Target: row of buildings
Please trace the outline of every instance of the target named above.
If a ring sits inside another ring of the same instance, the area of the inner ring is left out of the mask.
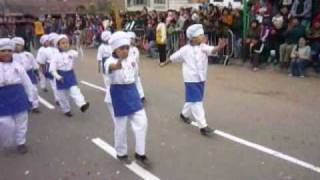
[[[181,7],[198,7],[202,3],[209,3],[223,4],[225,5],[229,3],[239,3],[243,0],[0,0],[0,14],[11,12],[27,14],[39,14],[72,13],[76,11],[77,7],[83,8],[87,10],[91,10],[104,11],[103,7],[104,8],[115,8],[119,10],[123,10],[132,11],[140,10],[144,7],[147,7],[149,9],[163,11],[170,9],[178,9]]]

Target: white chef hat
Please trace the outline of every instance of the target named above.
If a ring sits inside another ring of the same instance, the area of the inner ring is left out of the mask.
[[[136,32],[127,32],[127,33],[129,37],[129,38],[134,39],[137,37],[135,33]]]
[[[186,34],[188,39],[191,39],[200,35],[204,35],[204,30],[202,24],[196,24],[189,26],[187,29]]]
[[[49,42],[50,41],[54,41],[59,35],[56,33],[50,33],[48,37]]]
[[[130,43],[130,39],[127,33],[122,31],[119,31],[113,34],[112,35],[109,40],[109,43],[112,49],[112,51],[113,51],[118,48],[122,46],[128,45],[129,47]]]
[[[60,35],[59,35],[55,38],[54,42],[54,46],[56,46],[57,47],[60,40],[64,39],[69,40],[67,35],[63,34]]]
[[[0,50],[11,50],[13,51],[15,47],[15,45],[13,41],[11,39],[7,38],[0,38]]]
[[[43,46],[45,43],[45,42],[49,40],[49,35],[45,34],[46,35],[42,35],[40,39],[40,42]]]
[[[112,35],[110,31],[105,31],[103,32],[102,32],[101,36],[101,40],[105,42],[108,42],[109,38],[110,40],[111,35]]]
[[[20,45],[24,46],[25,44],[25,42],[23,38],[19,37],[14,37],[13,39],[12,37],[12,42],[16,45]]]

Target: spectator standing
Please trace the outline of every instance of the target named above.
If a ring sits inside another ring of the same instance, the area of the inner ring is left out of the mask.
[[[159,22],[156,29],[156,42],[158,47],[160,62],[159,66],[163,66],[166,61],[166,50],[167,36],[167,32],[165,23],[165,19],[162,15],[159,19]]]

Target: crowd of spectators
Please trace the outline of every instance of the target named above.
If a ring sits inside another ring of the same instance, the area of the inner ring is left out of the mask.
[[[227,7],[220,7],[205,3],[197,8],[181,8],[178,10],[170,10],[163,12],[144,8],[140,11],[134,12],[120,12],[119,18],[108,15],[79,15],[73,14],[61,16],[46,16],[39,18],[24,17],[15,21],[5,21],[4,17],[0,17],[0,36],[4,36],[17,35],[23,37],[26,41],[28,46],[39,47],[38,40],[41,35],[45,33],[55,32],[68,34],[75,43],[77,42],[87,47],[96,47],[100,42],[99,38],[101,33],[105,30],[115,31],[117,24],[127,31],[135,31],[141,39],[140,47],[145,49],[149,57],[156,57],[160,56],[160,60],[164,62],[168,52],[174,48],[173,46],[180,47],[186,43],[185,32],[188,26],[197,23],[203,24],[208,40],[219,38],[230,38],[227,31],[231,30],[233,34],[231,44],[233,48],[233,57],[237,59],[241,59],[245,62],[250,62],[254,71],[258,71],[261,67],[270,66],[278,67],[284,71],[288,71],[288,75],[304,77],[306,68],[313,67],[316,72],[320,72],[320,16],[319,5],[320,1],[316,0],[249,0],[247,9],[248,19],[244,18],[244,10],[239,8],[233,8],[231,4]],[[248,29],[243,27],[244,21],[248,22]],[[174,34],[175,39],[172,38]]]

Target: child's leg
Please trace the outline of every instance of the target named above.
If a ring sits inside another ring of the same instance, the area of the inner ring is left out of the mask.
[[[116,117],[114,123],[114,137],[115,149],[117,153],[118,156],[122,156],[127,155],[127,125],[128,117],[126,116],[122,117]]]
[[[86,104],[85,98],[84,97],[81,92],[79,87],[77,86],[73,86],[69,89],[69,93],[71,97],[75,103],[78,107],[81,107]]]
[[[188,118],[192,115],[191,106],[192,108],[192,103],[186,102],[185,103],[181,113],[184,117]]]
[[[145,147],[147,128],[147,117],[144,109],[141,110],[137,112],[133,114],[135,115],[130,116],[130,120],[133,131],[134,131],[136,143],[136,147],[135,150],[138,155],[145,155]]]
[[[33,108],[32,106],[33,109],[38,108],[39,108],[39,97],[37,85],[34,84],[32,90],[32,98]]]
[[[112,104],[113,103],[107,103],[107,107],[109,111],[111,117],[114,123],[115,120],[114,111]]]
[[[15,127],[16,132],[15,133],[16,141],[17,145],[22,145],[26,143],[26,137],[28,122],[28,114],[25,110],[25,112],[20,113],[16,115],[14,115],[15,125],[16,129]]]
[[[0,119],[0,151],[2,148],[6,148],[14,145],[15,143],[15,124],[14,120],[12,116],[1,116]]]
[[[41,89],[46,89],[46,79],[42,72],[39,72],[39,79],[40,77],[39,84]]]
[[[192,114],[195,119],[197,122],[199,126],[199,128],[202,128],[207,127],[207,123],[206,121],[205,114],[203,106],[203,102],[194,102],[196,103],[192,103],[191,108]]]
[[[65,90],[58,90],[57,93],[58,98],[60,106],[64,114],[65,113],[70,112],[71,110],[70,104],[68,98],[67,98]]]
[[[296,60],[292,59],[289,66],[289,73],[290,75],[294,75],[294,73],[295,69],[294,71],[295,65],[295,61]]]
[[[52,89],[55,101],[58,102],[59,100],[58,91],[56,85],[56,80],[52,79],[54,80],[49,80],[51,88]]]

